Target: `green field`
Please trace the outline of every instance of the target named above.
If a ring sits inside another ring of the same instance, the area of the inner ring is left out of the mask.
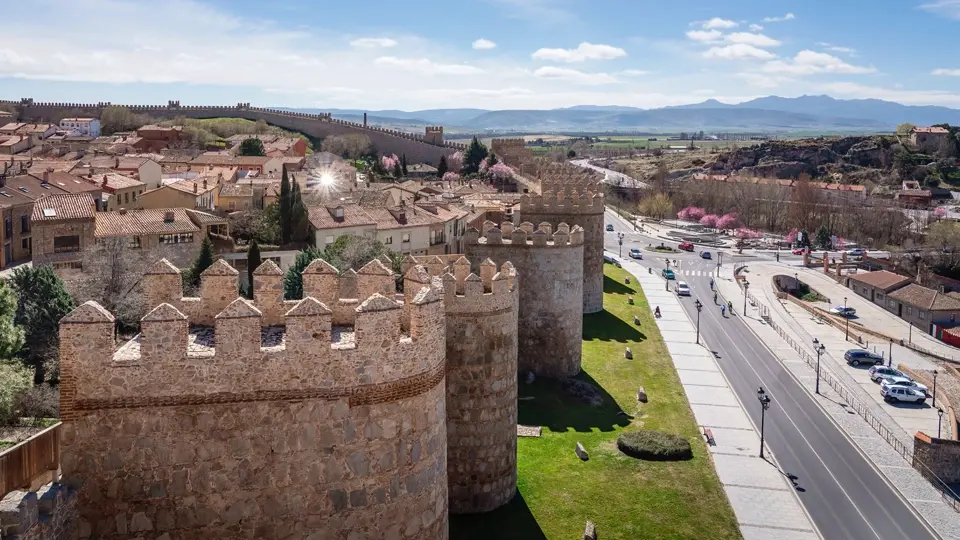
[[[520,401],[519,423],[543,426],[543,437],[518,439],[518,494],[510,504],[488,514],[451,517],[451,538],[458,540],[526,540],[579,538],[588,519],[596,523],[599,538],[609,539],[740,539],[735,518],[717,478],[677,376],[644,296],[635,284],[623,285],[627,272],[605,264],[604,312],[584,316],[583,371],[576,377],[597,387],[604,400],[600,407],[590,406],[562,393],[558,382],[539,379],[530,386],[521,381],[518,396],[535,398]],[[619,431],[641,427],[679,434],[691,442],[695,459],[683,462],[647,462],[625,457],[614,445]],[[591,459],[582,463],[573,452],[577,441],[586,447]],[[644,386],[651,401],[640,405],[635,397],[639,385]],[[630,346],[634,360],[624,360],[624,348]],[[636,305],[627,305],[627,295],[633,295]],[[634,314],[641,318],[639,327],[632,323]],[[622,409],[628,416],[617,414]]]

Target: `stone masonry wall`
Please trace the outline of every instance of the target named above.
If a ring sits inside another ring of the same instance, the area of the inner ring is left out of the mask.
[[[574,375],[580,371],[583,312],[582,308],[583,288],[583,230],[575,225],[572,230],[564,223],[559,224],[555,233],[548,223],[541,224],[535,232],[532,223],[524,222],[516,229],[511,222],[505,222],[498,228],[491,222],[485,222],[483,236],[475,229],[468,229],[465,235],[466,257],[472,261],[494,260],[511,262],[516,269],[520,281],[518,347],[518,368],[521,373],[532,371],[538,375],[555,378],[562,378]]]
[[[15,507],[8,507],[8,503],[14,503],[17,492],[9,494],[0,501],[0,537],[7,538],[6,534],[12,534],[11,540],[72,540],[77,531],[77,497],[75,491],[64,485],[55,483],[46,485],[37,491],[23,492]]]
[[[960,441],[956,441],[931,437],[919,431],[914,438],[914,459],[922,464],[914,463],[914,467],[923,475],[929,476],[928,470],[937,476],[941,480],[948,484],[960,483]]]
[[[407,306],[376,292],[360,302],[355,298],[337,298],[341,287],[335,275],[315,274],[311,286],[321,282],[332,288],[312,291],[339,304],[333,308],[309,295],[283,314],[281,337],[266,331],[268,312],[280,303],[272,289],[259,302],[235,298],[214,317],[213,347],[190,330],[189,317],[169,303],[161,303],[141,320],[142,333],[115,352],[113,317],[93,301],[83,304],[61,321],[61,414],[64,425],[62,467],[64,482],[78,489],[80,529],[83,538],[216,539],[447,539],[445,316],[440,289],[427,286],[419,289]],[[219,267],[207,275],[207,295],[182,305],[218,300],[230,276],[236,292],[236,276]],[[408,333],[401,333],[401,315],[409,314]],[[163,282],[175,274],[160,272],[153,277]],[[267,264],[260,276],[272,276],[274,270]],[[200,305],[195,313],[206,314],[209,309]]]
[[[537,196],[522,195],[520,199],[520,219],[533,223],[549,222],[554,228],[561,223],[580,226],[584,231],[583,292],[583,310],[584,314],[595,313],[603,310],[603,264],[604,236],[604,196],[600,193],[592,193],[561,192]]]
[[[500,269],[488,258],[479,264],[479,276],[471,271],[471,263],[462,256],[442,271],[445,311],[447,318],[447,423],[448,485],[450,512],[456,514],[488,512],[508,503],[516,494],[517,354],[518,307],[519,293],[516,271],[511,263],[505,262]],[[432,279],[426,266],[415,265],[405,274],[404,291],[417,290]]]

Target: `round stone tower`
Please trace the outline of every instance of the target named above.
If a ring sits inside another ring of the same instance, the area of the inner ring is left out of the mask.
[[[555,228],[561,223],[577,226],[583,229],[583,313],[595,313],[603,310],[604,197],[602,192],[586,191],[593,188],[583,187],[584,191],[568,191],[546,192],[542,195],[523,195],[520,199],[520,219],[533,223],[550,223]],[[553,185],[545,183],[545,189]],[[526,276],[521,271],[521,279]]]
[[[515,229],[511,222],[504,222],[499,229],[490,221],[483,223],[483,234],[472,228],[467,230],[464,237],[466,256],[470,261],[510,261],[517,271],[520,290],[519,296],[518,367],[520,372],[531,372],[547,377],[560,378],[576,375],[580,370],[581,362],[584,232],[578,225],[571,230],[566,223],[559,223],[555,232],[549,223],[541,223],[535,230],[533,224],[525,222]]]
[[[447,418],[447,470],[450,513],[457,514],[489,512],[509,502],[516,494],[517,474],[516,463],[518,286],[515,269],[508,261],[499,268],[488,258],[479,264],[479,276],[471,271],[471,264],[465,257],[461,257],[443,271],[444,308],[447,320],[446,340]],[[405,273],[404,291],[417,291],[431,280],[427,266],[416,265]]]

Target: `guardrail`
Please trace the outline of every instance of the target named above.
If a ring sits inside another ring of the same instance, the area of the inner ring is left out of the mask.
[[[59,470],[60,456],[61,428],[62,423],[58,423],[38,433],[18,444],[0,453],[0,498],[14,490],[31,488],[31,484],[42,474]]]

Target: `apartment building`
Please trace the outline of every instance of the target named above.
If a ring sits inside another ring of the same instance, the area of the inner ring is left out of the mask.
[[[60,121],[59,126],[62,130],[73,132],[84,136],[97,137],[101,136],[101,125],[99,119],[83,117],[83,118],[72,117],[70,118],[65,118]]]
[[[160,187],[140,193],[131,208],[142,209],[175,208],[195,209],[212,212],[217,208],[217,195],[219,191],[219,183],[205,178],[192,180],[186,179],[167,183]]]

